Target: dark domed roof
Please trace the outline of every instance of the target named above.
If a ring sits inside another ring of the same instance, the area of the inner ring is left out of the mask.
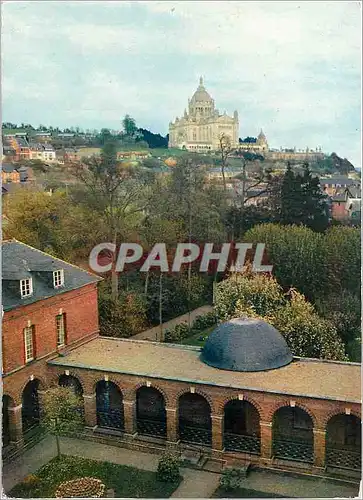
[[[293,357],[285,340],[281,334],[271,325],[261,320],[245,318],[236,318],[219,325],[210,335],[202,351],[201,358],[206,364],[225,370],[253,372],[273,369],[281,367],[291,362]]]

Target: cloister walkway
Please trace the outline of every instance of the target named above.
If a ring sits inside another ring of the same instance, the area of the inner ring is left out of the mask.
[[[288,475],[272,473],[268,471],[252,472],[245,481],[244,488],[283,495],[287,497],[324,498],[341,497],[339,498],[354,497],[358,495],[358,489],[357,485],[304,476],[294,477]],[[61,453],[70,455],[131,466],[141,469],[155,471],[157,467],[159,456],[83,440],[71,438],[61,438]],[[49,436],[12,462],[3,466],[3,479],[2,483],[4,490],[8,491],[27,475],[33,473],[52,459],[56,454],[56,446],[54,437]],[[172,498],[210,498],[218,485],[220,474],[183,468],[180,473],[185,477],[178,489],[173,493]]]

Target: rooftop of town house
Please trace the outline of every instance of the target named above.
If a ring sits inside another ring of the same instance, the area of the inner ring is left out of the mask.
[[[79,288],[92,283],[102,280],[102,278],[88,272],[76,266],[63,261],[30,246],[13,239],[2,242],[2,302],[4,311],[8,311],[18,307],[23,306]],[[22,298],[20,294],[20,280],[28,279],[32,278],[32,294]],[[63,269],[64,280],[64,284],[58,288],[53,287],[53,280],[49,278],[49,274]]]
[[[293,396],[309,397],[350,402],[361,402],[360,380],[361,372],[361,365],[356,363],[325,361],[303,358],[294,358],[290,364],[271,370],[255,372],[240,372],[218,369],[203,363],[200,358],[201,349],[196,347],[128,339],[119,339],[99,337],[47,363],[51,365],[73,368],[98,370],[103,373],[108,372],[200,384],[282,394]]]
[[[350,178],[347,176],[333,176],[335,177],[326,178],[322,178],[322,176],[319,180],[320,184],[329,185],[334,185],[338,184],[343,185],[353,185],[360,184],[360,182],[361,181]]]

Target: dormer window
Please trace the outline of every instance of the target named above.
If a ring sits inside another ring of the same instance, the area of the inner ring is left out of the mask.
[[[54,273],[53,274],[53,282],[54,288],[58,288],[64,285],[64,274],[63,269],[52,272]]]
[[[32,281],[31,277],[26,279],[20,280],[20,289],[21,297],[23,298],[31,296],[33,292]]]

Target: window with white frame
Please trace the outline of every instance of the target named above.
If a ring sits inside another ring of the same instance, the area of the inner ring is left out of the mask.
[[[65,331],[65,316],[64,314],[60,314],[56,316],[56,320],[57,338],[57,347],[60,347],[65,345],[66,338]]]
[[[24,329],[24,343],[25,357],[25,361],[26,363],[32,361],[34,358],[34,340],[33,342],[34,333],[33,326],[29,326]]]
[[[33,291],[32,283],[32,279],[31,278],[27,278],[20,281],[20,287],[21,297],[27,297],[32,295]]]
[[[63,268],[62,270],[58,270],[53,272],[53,282],[54,288],[57,288],[63,286],[64,282],[64,275]]]

